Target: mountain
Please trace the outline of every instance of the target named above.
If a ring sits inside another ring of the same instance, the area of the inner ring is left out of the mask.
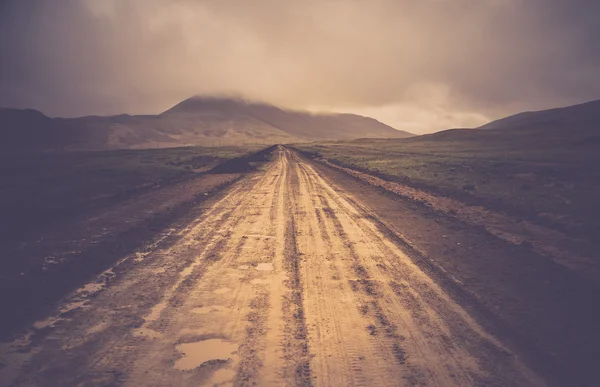
[[[600,123],[600,100],[597,100],[572,106],[532,112],[524,112],[494,121],[480,127],[477,129],[533,129],[541,127],[552,128],[562,128],[575,125],[579,127],[596,126]]]
[[[111,117],[92,116],[66,119],[62,118],[49,118],[39,111],[31,109],[19,110],[21,109],[0,108],[0,134],[2,138],[0,149],[4,151],[29,149],[27,150],[93,150],[111,148],[127,148],[138,143],[150,140],[157,141],[168,141],[170,137],[160,132],[154,131],[148,125],[149,119],[142,116],[133,116],[123,115]],[[120,134],[125,127],[125,132],[129,135]]]
[[[280,130],[297,139],[310,141],[319,140],[334,140],[351,139],[363,137],[384,138],[399,138],[408,137],[413,135],[407,132],[397,130],[374,119],[352,114],[316,114],[308,112],[285,110],[272,105],[235,99],[196,97],[192,97],[182,102],[160,115],[163,116],[173,116],[173,115],[204,118],[200,121],[205,122],[210,119],[214,122],[221,120],[237,120],[241,123],[259,123]]]
[[[588,148],[592,151],[600,145],[600,99],[589,102],[572,106],[532,112],[525,112],[506,117],[489,123],[474,129],[451,129],[412,138],[408,142],[431,141],[448,141],[472,142],[474,149],[492,146],[504,147],[508,149],[524,148],[533,149],[576,147],[581,150]]]
[[[2,145],[6,147],[13,147],[21,144],[25,144],[29,147],[36,148],[45,143],[52,143],[56,141],[54,137],[55,133],[53,120],[36,110],[30,109],[21,110],[15,109],[8,109],[0,108],[0,124],[2,139]]]
[[[371,118],[350,114],[319,114],[281,109],[272,105],[227,98],[192,97],[157,115],[144,115],[90,116],[75,118],[49,118],[37,110],[0,109],[0,132],[4,139],[0,147],[5,150],[34,149],[57,149],[78,150],[123,149],[201,145],[205,146],[259,143],[267,144],[301,142],[320,140],[340,140],[369,137],[376,138],[401,138],[413,136],[408,132],[399,131]]]
[[[482,126],[477,129],[487,132],[505,132],[505,135],[511,135],[523,142],[535,144],[541,147],[550,146],[568,147],[569,146],[597,148],[600,143],[600,99],[589,102],[571,106],[531,112],[525,112],[494,121]]]

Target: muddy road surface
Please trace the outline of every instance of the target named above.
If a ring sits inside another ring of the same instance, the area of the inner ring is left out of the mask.
[[[56,313],[34,324],[26,334],[1,347],[0,384],[4,386],[364,386],[528,386],[546,385],[510,348],[488,332],[449,294],[415,264],[406,250],[349,191],[335,185],[309,163],[287,148],[278,148],[273,161],[263,170],[238,182],[188,226],[173,232],[175,242],[155,245],[122,260],[133,264],[113,267],[63,301]]]

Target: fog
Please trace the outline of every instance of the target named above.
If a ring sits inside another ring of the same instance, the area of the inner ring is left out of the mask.
[[[422,133],[454,127],[472,127],[511,113],[570,104],[600,98],[600,28],[595,17],[600,14],[600,2],[589,0],[391,0],[301,1],[253,0],[25,0],[0,2],[0,106],[36,108],[51,116],[76,116],[92,114],[157,113],[194,94],[242,96],[296,109],[344,111],[370,115],[399,129]]]

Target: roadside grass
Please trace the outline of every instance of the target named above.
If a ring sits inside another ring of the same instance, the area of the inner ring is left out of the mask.
[[[227,160],[248,155],[259,150],[258,146],[213,148],[195,147],[161,149],[50,153],[28,153],[0,155],[0,211],[2,215],[0,222],[0,241],[19,237],[24,232],[68,217],[79,212],[99,207],[128,197],[142,191],[191,178],[199,172],[207,170]]]
[[[570,233],[594,238],[600,229],[600,152],[593,148],[582,146],[572,146],[568,143],[536,141],[528,137],[512,137],[508,135],[500,135],[496,133],[479,135],[475,133],[459,139],[446,138],[442,139],[426,137],[396,140],[365,140],[342,142],[299,144],[297,148],[328,160],[333,163],[358,170],[440,195],[453,197],[472,205],[478,205],[518,217],[528,219]]]

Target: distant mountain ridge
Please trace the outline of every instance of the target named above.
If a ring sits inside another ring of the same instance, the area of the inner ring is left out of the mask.
[[[267,104],[236,99],[231,99],[204,97],[192,97],[178,104],[161,114],[161,116],[176,114],[191,114],[196,115],[206,113],[213,114],[217,111],[224,116],[250,117],[273,127],[284,131],[297,138],[307,140],[341,140],[365,137],[384,138],[400,138],[412,136],[409,132],[397,130],[374,119],[353,114],[325,113],[316,114],[307,112],[287,110]]]
[[[539,149],[547,147],[578,147],[577,149],[597,148],[600,144],[600,100],[596,100],[585,103],[571,106],[538,111],[525,112],[499,119],[474,129],[450,129],[409,139],[410,142],[429,141],[471,141],[477,147],[494,144],[509,150],[518,147],[527,147],[531,149]]]
[[[538,111],[533,111],[520,113],[496,120],[479,127],[478,129],[501,129],[524,128],[533,128],[545,125],[550,125],[553,127],[575,124],[582,125],[597,125],[600,121],[600,100],[595,100],[590,102],[564,107]]]
[[[269,144],[314,141],[319,140],[343,140],[366,137],[379,138],[398,138],[411,137],[410,133],[397,130],[374,119],[352,114],[319,114],[287,110],[263,103],[245,101],[240,99],[200,97],[196,96],[185,100],[158,115],[140,115],[90,116],[75,118],[50,118],[38,111],[30,109],[25,110],[0,108],[0,132],[5,140],[0,147],[6,149],[57,149],[82,150],[148,148],[199,145],[207,146],[258,143]]]

